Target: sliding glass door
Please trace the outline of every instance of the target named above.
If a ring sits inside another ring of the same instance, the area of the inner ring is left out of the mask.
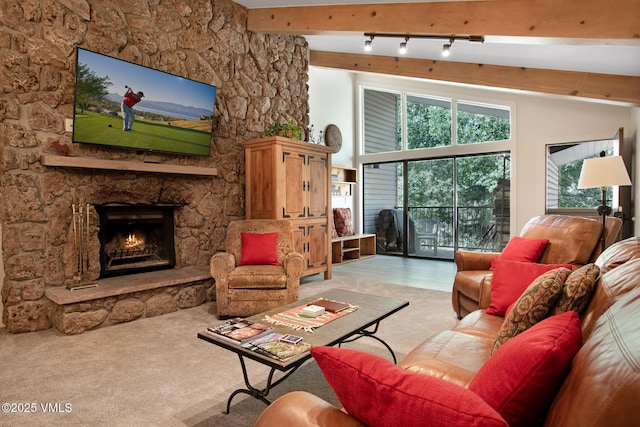
[[[487,251],[500,250],[509,239],[509,156],[505,153],[483,155],[369,164],[363,167],[363,196],[364,232],[377,234],[378,253],[444,259],[453,259],[454,252],[458,249]]]

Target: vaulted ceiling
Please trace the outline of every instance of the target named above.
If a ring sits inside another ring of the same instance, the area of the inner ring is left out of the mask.
[[[368,0],[234,0],[248,8],[248,29],[255,32],[294,34],[303,36],[309,41],[311,65],[341,69],[421,78],[542,93],[599,99],[640,105],[640,0],[617,0],[613,2],[598,0],[474,0],[448,1],[418,0],[399,3]],[[442,46],[451,35],[484,35],[484,44],[456,40],[451,49],[452,55],[446,60],[441,57]],[[398,34],[398,38],[374,38],[371,53],[364,52],[365,33]],[[409,36],[407,54],[401,56],[396,49],[405,36]],[[442,35],[444,40],[410,38],[415,35]]]

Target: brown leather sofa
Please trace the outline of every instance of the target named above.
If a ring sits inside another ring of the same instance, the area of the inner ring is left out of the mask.
[[[532,218],[523,228],[519,236],[532,239],[544,238],[550,240],[538,262],[545,264],[569,264],[580,266],[594,261],[601,252],[601,235],[602,225],[601,221],[593,218],[577,217],[558,215],[545,215]],[[452,305],[459,319],[480,308],[487,308],[490,302],[491,260],[499,256],[497,252],[480,252],[458,251],[454,255],[457,271],[454,280],[452,292]],[[622,221],[615,217],[608,217],[606,223],[607,247],[615,241],[622,225]]]
[[[581,319],[583,344],[573,360],[569,371],[553,401],[544,421],[544,427],[583,427],[639,426],[636,406],[640,400],[640,335],[637,330],[640,323],[640,237],[633,237],[612,245],[595,261],[602,271],[590,302]],[[474,375],[489,357],[492,344],[503,321],[502,317],[488,315],[482,308],[466,316],[451,330],[441,332],[421,343],[408,354],[399,366],[414,372],[446,379],[466,387]],[[287,425],[304,426],[363,426],[358,420],[314,395],[303,390],[284,395],[267,408],[256,422],[256,427],[266,427]]]

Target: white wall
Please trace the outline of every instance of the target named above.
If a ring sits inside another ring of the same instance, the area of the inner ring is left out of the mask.
[[[339,70],[334,70],[310,67],[309,72],[309,107],[310,125],[314,125],[316,137],[320,130],[324,131],[328,125],[333,124],[337,126],[341,132],[343,144],[340,151],[332,155],[332,164],[338,166],[353,167],[353,149],[356,136],[355,129],[356,120],[354,106],[356,102],[354,91],[354,83],[353,74]]]
[[[356,122],[354,105],[357,102],[355,98],[353,74],[344,72],[340,70],[333,70],[310,67],[309,78],[314,83],[309,85],[309,98],[310,124],[314,125],[314,132],[317,138],[320,130],[324,131],[328,125],[334,124],[340,129],[343,143],[341,150],[332,155],[332,165],[338,166],[353,167],[354,161],[354,142],[356,138],[355,126]],[[332,196],[332,207],[349,207],[355,213],[355,197],[348,197]],[[357,216],[354,226],[358,229]]]
[[[512,232],[517,234],[531,217],[544,214],[545,206],[545,144],[612,138],[620,127],[624,127],[627,142],[639,147],[640,109],[624,105],[565,97],[522,93],[490,88],[485,88],[369,74],[356,74],[351,72],[310,67],[309,80],[310,123],[336,123],[343,131],[343,148],[335,157],[333,162],[342,166],[354,166],[353,160],[358,157],[354,143],[357,139],[357,85],[362,83],[382,87],[408,90],[431,95],[460,98],[472,101],[503,102],[514,107],[512,162],[512,208],[515,221],[512,225]],[[634,184],[636,212],[638,208],[638,174],[630,171]],[[640,165],[637,154],[634,161],[636,171]],[[635,236],[640,229],[639,221],[635,222]],[[353,138],[346,138],[347,132],[353,132]],[[349,116],[353,122],[346,122]]]

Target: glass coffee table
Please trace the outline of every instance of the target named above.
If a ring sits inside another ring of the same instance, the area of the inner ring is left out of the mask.
[[[313,346],[333,346],[354,341],[364,337],[372,338],[383,344],[389,351],[395,363],[396,357],[391,347],[376,334],[381,321],[400,310],[408,306],[410,302],[341,289],[334,289],[246,318],[251,321],[266,323],[265,316],[271,316],[282,312],[288,309],[310,303],[320,298],[343,302],[360,307],[357,310],[334,320],[310,332],[295,330],[286,326],[274,325],[274,332],[297,335]],[[206,332],[199,332],[198,338],[237,354],[240,362],[246,387],[233,391],[227,401],[226,413],[229,413],[231,402],[236,395],[245,393],[269,405],[271,403],[266,397],[272,388],[284,381],[312,356],[308,351],[283,361],[258,353],[242,346]],[[259,389],[251,385],[246,368],[245,357],[270,367],[266,387]],[[277,370],[285,373],[282,377],[274,381],[274,375]]]

